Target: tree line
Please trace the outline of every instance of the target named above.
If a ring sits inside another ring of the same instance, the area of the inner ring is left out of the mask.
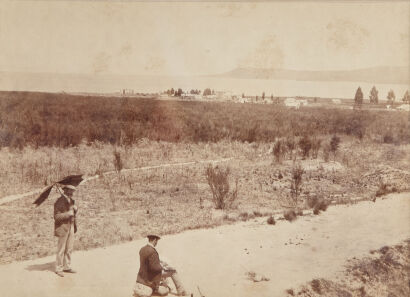
[[[173,88],[165,90],[167,91],[164,92],[169,96],[181,97],[184,94],[200,95],[201,94],[201,90],[196,89],[192,89],[189,91],[185,92],[180,88],[173,89],[175,88]],[[215,91],[210,89],[211,88],[205,88],[203,92],[203,96],[215,95]]]
[[[379,100],[378,91],[375,86],[373,86],[369,94],[369,102],[373,104],[378,104]],[[362,105],[363,103],[363,93],[360,86],[356,91],[354,99],[355,105]],[[389,105],[393,105],[395,101],[396,97],[394,92],[391,88],[388,93],[386,98]],[[402,98],[402,102],[406,104],[410,104],[410,97],[408,89],[403,96]]]

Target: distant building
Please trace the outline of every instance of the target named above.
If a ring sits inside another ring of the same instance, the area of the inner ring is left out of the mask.
[[[300,99],[296,101],[299,102],[301,106],[307,106],[308,105],[308,101],[305,99]]]
[[[204,99],[209,100],[214,100],[218,97],[215,95],[206,95],[208,96],[203,96]]]
[[[242,99],[242,97],[238,97],[238,102],[243,103],[250,103],[252,102],[252,98],[247,97],[243,97]]]
[[[123,96],[134,95],[134,90],[132,89],[122,89],[121,93],[122,95]]]
[[[181,99],[191,100],[195,99],[195,95],[193,94],[182,94],[181,97]]]
[[[297,100],[294,98],[286,98],[284,101],[284,105],[287,107],[298,109],[300,108],[301,103]]]
[[[407,111],[410,111],[410,104],[403,104],[399,106],[396,108],[399,110]]]

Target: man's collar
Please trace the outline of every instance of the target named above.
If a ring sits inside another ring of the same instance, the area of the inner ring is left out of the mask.
[[[148,245],[155,249],[156,250],[155,246],[151,243],[149,241],[148,244],[146,245]]]

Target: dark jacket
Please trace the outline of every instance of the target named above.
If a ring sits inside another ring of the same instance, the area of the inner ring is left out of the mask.
[[[72,224],[74,224],[74,232],[78,231],[77,230],[75,215],[73,218],[68,212],[74,204],[74,200],[71,200],[71,203],[67,201],[67,198],[60,196],[54,205],[54,227],[55,233],[54,231],[55,236],[59,237],[63,236],[69,232]]]
[[[147,245],[142,248],[139,253],[140,257],[140,268],[138,273],[137,282],[146,285],[150,287],[155,291],[158,287],[161,281],[162,267],[160,263],[159,257],[158,253],[155,248],[147,244]]]

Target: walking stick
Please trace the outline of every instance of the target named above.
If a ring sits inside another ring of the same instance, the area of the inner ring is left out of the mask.
[[[199,286],[197,286],[198,292],[199,290],[200,297],[205,297],[205,295],[202,295],[201,291],[200,290]]]

